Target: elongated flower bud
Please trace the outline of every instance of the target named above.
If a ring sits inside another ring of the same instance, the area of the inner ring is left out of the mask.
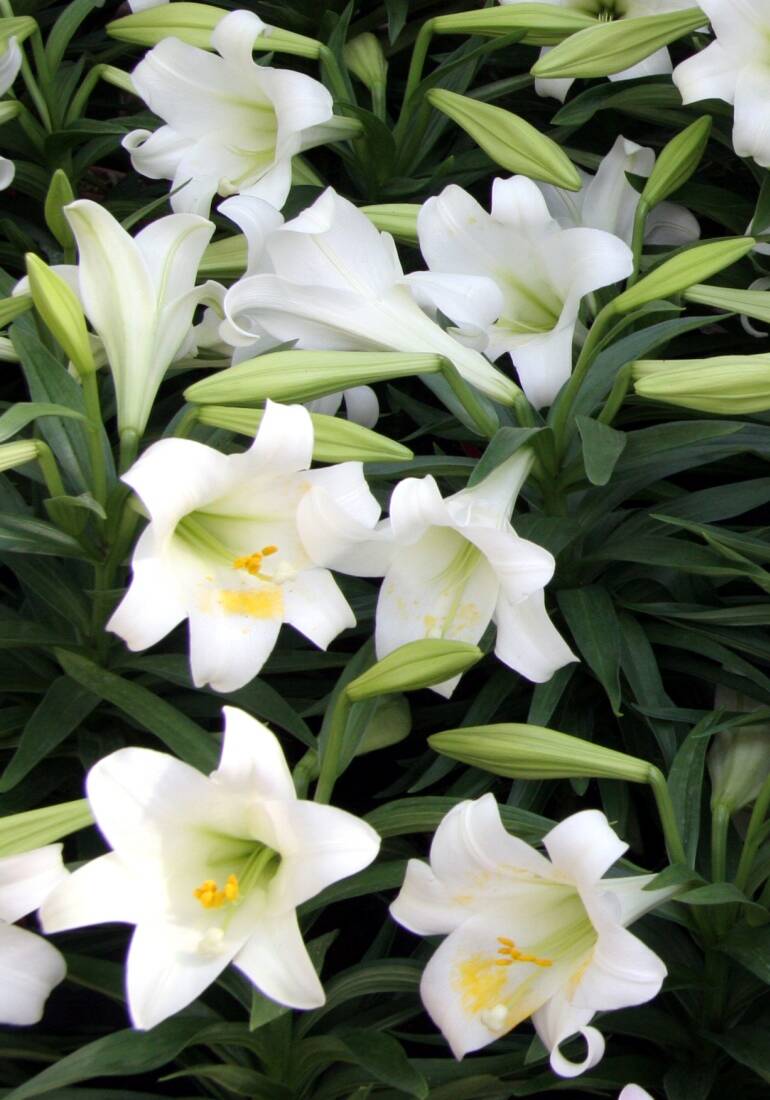
[[[407,244],[416,245],[418,241],[417,220],[421,208],[420,204],[410,203],[397,203],[393,204],[378,204],[365,206],[360,208],[378,230],[391,233],[394,238]]]
[[[0,444],[0,471],[16,468],[29,462],[37,460],[39,454],[37,441],[25,439],[7,443]]]
[[[712,783],[712,807],[718,804],[724,805],[733,813],[752,803],[757,797],[765,781],[770,775],[770,720],[764,723],[724,730],[716,734],[710,746],[707,761]],[[762,703],[720,685],[716,690],[715,706],[729,710],[749,713],[762,708]]]
[[[653,768],[648,762],[564,733],[532,725],[511,723],[482,726],[472,726],[442,732],[429,737],[429,744],[438,753],[499,775],[528,779],[547,779],[573,777],[612,778],[642,783],[648,782]]]
[[[441,683],[463,673],[480,660],[483,654],[477,646],[464,642],[441,639],[425,639],[400,646],[347,685],[346,692],[352,702],[381,695],[418,689]]]
[[[636,395],[694,410],[729,416],[761,412],[770,409],[770,355],[724,356],[707,359],[685,360],[639,360],[632,365],[632,374]]]
[[[613,300],[611,305],[614,312],[630,312],[654,300],[666,298],[683,291],[738,261],[755,247],[755,239],[748,237],[735,237],[708,242],[689,248],[661,264],[632,287]]]
[[[44,209],[46,224],[62,248],[73,248],[75,243],[72,231],[63,212],[63,207],[74,200],[74,194],[69,179],[62,169],[57,169],[53,174],[46,197]]]
[[[556,7],[552,4],[532,2],[436,16],[432,21],[432,31],[437,34],[470,34],[488,37],[502,37],[521,29],[525,33],[522,41],[529,45],[553,46],[578,31],[596,24],[595,17],[580,11]]]
[[[94,823],[87,799],[82,799],[12,815],[0,819],[0,858],[31,850],[57,840],[78,830]]]
[[[384,87],[387,79],[387,63],[379,41],[373,33],[365,32],[346,42],[344,49],[344,61],[349,70],[370,90]]]
[[[77,297],[68,284],[53,271],[38,257],[31,253],[26,256],[29,285],[35,307],[54,337],[81,374],[91,373],[96,369],[82,309]]]
[[[750,317],[770,324],[770,290],[744,290],[718,286],[704,285],[694,285],[684,292],[685,300],[692,303],[712,306],[716,308]]]
[[[650,209],[660,203],[677,190],[688,180],[699,164],[708,141],[712,125],[711,116],[703,116],[673,138],[663,149],[657,159],[642,193],[642,199]]]

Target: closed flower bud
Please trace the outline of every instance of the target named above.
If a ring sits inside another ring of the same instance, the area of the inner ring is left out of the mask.
[[[21,103],[16,100],[8,100],[0,103],[0,124],[4,124],[17,116],[21,110]]]
[[[28,462],[37,460],[39,453],[37,441],[24,439],[8,443],[0,444],[0,472],[23,465]]]
[[[54,173],[46,196],[44,209],[46,224],[62,248],[74,248],[74,236],[63,212],[63,207],[73,201],[75,196],[66,173],[61,169],[57,169]]]
[[[389,233],[397,240],[412,245],[417,245],[418,240],[417,221],[421,206],[415,203],[395,203],[393,204],[379,204],[364,206],[360,208],[379,231]]]
[[[687,249],[664,262],[630,288],[617,297],[611,304],[612,312],[630,312],[654,300],[667,298],[683,291],[738,261],[755,247],[756,242],[751,237],[735,237],[707,242]]]
[[[654,400],[699,411],[730,416],[762,412],[770,409],[770,356],[765,355],[749,356],[722,356],[709,359],[683,360],[639,360],[632,365],[635,394]]]
[[[432,21],[433,32],[437,34],[470,34],[488,37],[501,37],[521,30],[525,32],[523,40],[527,45],[552,46],[578,31],[594,25],[596,21],[594,17],[581,11],[557,7],[550,3],[521,3],[514,6],[491,7],[486,9],[437,16]]]
[[[15,855],[50,843],[81,829],[92,825],[94,820],[87,799],[81,799],[11,815],[0,819],[0,858]]]
[[[391,695],[378,700],[375,711],[365,730],[356,750],[357,756],[392,746],[404,740],[411,733],[412,724],[410,707],[407,698],[402,694]]]
[[[30,289],[36,310],[80,374],[87,374],[96,370],[83,311],[76,295],[67,283],[34,254],[27,254],[26,261]]]
[[[707,305],[733,313],[737,313],[770,324],[770,293],[766,290],[753,289],[744,290],[727,287],[704,285],[696,285],[689,288],[684,294],[685,300],[692,303]]]
[[[642,199],[651,209],[677,190],[688,180],[699,164],[709,139],[712,125],[712,117],[707,115],[698,119],[671,140],[664,148],[658,157],[642,193]]]
[[[480,660],[483,655],[478,647],[468,643],[443,639],[425,639],[400,646],[347,685],[346,692],[350,700],[356,701],[381,695],[412,690],[439,684],[463,673]]]
[[[534,779],[548,779],[572,777],[607,778],[643,783],[648,782],[654,769],[648,762],[564,733],[532,725],[509,723],[484,726],[471,726],[435,734],[428,739],[431,746],[438,753],[493,773],[513,778]]]
[[[577,191],[582,186],[579,174],[562,148],[523,119],[499,107],[442,89],[433,89],[425,95],[430,104],[453,120],[481,147],[494,162],[512,173],[543,181],[568,190]]]
[[[380,42],[373,34],[365,32],[346,42],[344,49],[344,60],[347,67],[369,90],[385,85],[387,78],[387,63]]]
[[[723,730],[712,739],[707,759],[712,785],[712,808],[718,804],[725,805],[732,814],[754,802],[770,773],[770,720],[760,724]],[[716,690],[715,706],[726,710],[748,713],[762,708],[762,704],[749,697],[720,686]]]

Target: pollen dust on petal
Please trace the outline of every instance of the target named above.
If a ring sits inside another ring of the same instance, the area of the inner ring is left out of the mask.
[[[257,619],[274,619],[282,617],[284,606],[282,590],[276,586],[266,586],[258,589],[223,589],[219,591],[218,598],[220,605],[227,614],[242,615]]]
[[[467,1014],[476,1014],[490,1009],[501,1002],[508,979],[506,971],[498,967],[496,958],[477,953],[456,964],[453,986],[460,996],[463,1009]]]

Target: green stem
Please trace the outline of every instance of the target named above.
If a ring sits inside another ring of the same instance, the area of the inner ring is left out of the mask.
[[[90,97],[98,83],[105,66],[97,63],[87,74],[72,99],[65,118],[66,124],[75,121],[84,113]]]
[[[640,269],[646,225],[646,220],[650,209],[645,200],[640,197],[635,214],[632,239],[633,271],[627,282],[627,288],[634,286],[640,275]]]
[[[630,386],[632,366],[628,364],[619,371],[616,377],[611,391],[603,408],[597,418],[599,422],[610,426],[622,406]]]
[[[89,450],[92,470],[94,497],[103,508],[107,498],[106,470],[101,445],[101,435],[103,428],[103,423],[96,372],[92,371],[81,376],[82,388],[85,406],[90,428],[88,435]]]
[[[339,773],[339,767],[342,749],[349,714],[352,705],[344,689],[339,694],[335,703],[330,722],[328,739],[321,755],[319,779],[316,785],[314,798],[316,802],[328,803],[331,797],[335,783]]]
[[[462,377],[453,363],[447,359],[442,359],[441,373],[482,436],[491,439],[499,428],[498,420],[488,412],[479,400],[473,389]]]
[[[127,428],[120,431],[119,466],[121,475],[132,465],[136,458],[138,452],[139,442],[139,436],[136,430],[132,428]]]
[[[311,781],[317,778],[319,773],[319,760],[317,750],[309,749],[298,762],[293,771],[293,779],[298,798],[305,799]]]
[[[612,301],[599,312],[589,332],[571,376],[553,409],[550,422],[555,436],[557,452],[560,456],[564,453],[566,442],[566,430],[572,406],[579,390],[596,356],[598,349],[608,330],[616,318]]]
[[[36,440],[37,453],[37,460],[44,478],[49,494],[53,498],[67,495],[56,460],[49,446],[43,440]]]
[[[712,865],[712,881],[717,882],[724,882],[726,878],[727,850],[727,842],[730,818],[730,809],[724,803],[719,802],[712,808],[712,845],[711,849]]]
[[[181,416],[175,428],[173,433],[175,437],[184,438],[188,437],[190,431],[199,420],[199,408],[194,405],[190,405]]]
[[[321,45],[319,51],[319,61],[327,77],[334,99],[342,103],[350,102],[351,96],[346,79],[334,53],[327,45]]]
[[[649,780],[655,799],[659,817],[663,831],[670,860],[674,863],[678,863],[686,866],[688,861],[682,841],[666,780],[662,773],[657,767],[651,766]]]
[[[735,884],[741,891],[745,891],[753,864],[762,840],[762,830],[770,805],[770,776],[765,781],[754,804],[735,879]]]

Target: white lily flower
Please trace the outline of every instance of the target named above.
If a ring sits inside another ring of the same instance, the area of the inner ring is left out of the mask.
[[[134,1026],[149,1029],[195,1000],[231,961],[266,995],[282,1004],[306,1010],[324,1003],[324,991],[304,945],[295,908],[333,883],[367,867],[377,855],[380,838],[368,824],[339,809],[298,799],[278,740],[265,726],[238,709],[226,707],[224,738],[219,768],[208,777],[166,753],[140,748],[123,748],[95,764],[87,778],[87,795],[96,821],[112,851],[79,868],[50,896],[40,912],[45,930],[56,931],[115,920],[136,925],[127,959],[127,995]]]
[[[440,824],[431,845],[430,865],[410,859],[402,889],[390,909],[397,922],[419,935],[447,937],[427,964],[420,986],[423,1003],[458,1058],[489,1044],[529,1016],[549,1053],[551,1068],[558,1076],[574,1077],[597,1064],[604,1053],[604,1039],[589,1023],[595,1013],[643,1003],[657,995],[667,971],[662,961],[625,927],[672,893],[642,890],[654,876],[607,879],[601,877],[627,849],[599,810],[577,812],[553,828],[543,839],[549,859],[504,829],[493,794],[455,805]],[[578,1064],[567,1061],[559,1046],[578,1032],[588,1046],[585,1059]]]
[[[666,14],[694,7],[692,0],[545,0],[553,5],[577,10],[605,21]],[[668,47],[663,47],[629,68],[607,76],[612,81],[622,81],[648,76],[668,74],[672,72],[672,62]],[[558,99],[563,103],[574,80],[570,78],[536,78],[535,87],[537,94]],[[522,3],[528,0],[499,0],[502,5]],[[549,52],[549,46],[541,50],[541,56]],[[705,12],[705,5],[699,4]]]
[[[0,190],[6,190],[11,184],[15,175],[15,164],[10,159],[0,156]]]
[[[619,136],[610,151],[603,159],[595,175],[578,170],[583,184],[580,192],[572,193],[545,183],[538,183],[551,215],[563,229],[582,226],[611,232],[630,246],[632,242],[634,220],[640,196],[625,177],[627,173],[647,178],[651,174],[656,160],[654,151]],[[696,218],[682,206],[664,201],[655,206],[646,219],[645,242],[649,244],[667,244],[677,247],[698,240],[700,228]]]
[[[115,385],[119,431],[132,430],[142,435],[157,391],[168,367],[188,337],[195,308],[204,300],[221,301],[222,288],[211,281],[195,287],[198,264],[214,229],[212,223],[193,214],[174,214],[158,219],[132,238],[106,209],[89,200],[78,200],[64,209],[78,245],[79,263],[77,270],[78,291],[86,316],[103,343]]]
[[[410,284],[454,322],[462,334],[485,340],[485,354],[494,361],[507,351],[511,355],[525,394],[537,408],[551,403],[571,374],[573,342],[581,300],[588,293],[626,278],[634,270],[630,247],[613,234],[592,228],[563,228],[552,218],[538,185],[522,176],[493,181],[491,215],[470,195],[456,184],[424,203],[418,217],[419,245],[431,271],[408,276]]]
[[[763,0],[698,0],[698,5],[709,18],[716,39],[703,50],[678,65],[673,73],[673,79],[685,104],[707,99],[720,99],[734,105],[733,143],[736,154],[741,157],[751,157],[762,167],[770,167],[770,126],[768,122],[767,103],[770,96],[770,55],[767,48],[767,41],[770,34],[770,6]]]
[[[654,1100],[648,1092],[636,1084],[629,1084],[623,1088],[617,1100]]]
[[[374,528],[381,512],[364,479],[361,462],[350,462],[310,471],[314,431],[309,413],[300,406],[282,406],[268,401],[255,441],[245,453],[226,455],[197,442],[169,437],[152,445],[123,477],[142,500],[151,520],[134,549],[132,585],[106,626],[121,636],[131,650],[141,650],[153,645],[186,618],[189,622],[191,670],[196,687],[209,683],[218,691],[235,691],[256,676],[274,647],[282,622],[287,622],[323,649],[343,630],[356,624],[353,613],[327,568],[318,567],[312,518],[314,507],[329,506]]]
[[[721,803],[734,813],[753,803],[770,775],[770,722],[754,725],[721,730],[714,736],[708,750],[707,761],[712,787],[712,808]],[[718,684],[715,694],[714,707],[732,711],[750,713],[764,707],[760,701]]]
[[[43,938],[25,929],[15,927],[13,923],[38,908],[57,885],[68,876],[61,859],[62,844],[55,844],[0,859],[0,996],[0,1024],[28,1025],[37,1023],[42,1017],[45,1002],[52,989],[62,981],[66,972],[66,964],[60,952]]]
[[[10,37],[4,50],[0,55],[0,96],[6,93],[11,87],[21,68],[22,60],[22,53],[17,41],[16,37]]]
[[[132,72],[131,79],[138,94],[166,124],[154,133],[136,129],[122,140],[136,170],[147,177],[173,179],[173,210],[207,215],[213,195],[251,194],[281,208],[291,188],[291,160],[294,155],[334,137],[332,97],[321,83],[301,73],[256,65],[251,50],[257,37],[270,31],[255,13],[242,10],[225,15],[212,31],[211,40],[218,56],[169,36],[157,44]]]
[[[386,350],[435,353],[450,359],[466,381],[494,399],[511,404],[519,390],[478,352],[459,343],[423,312],[411,292],[390,234],[379,232],[365,214],[329,187],[309,208],[267,236],[264,247],[274,273],[260,273],[242,279],[227,291],[224,308],[228,319],[245,337],[266,331],[279,341],[296,340],[299,348],[343,350]]]
[[[335,512],[326,499],[314,502],[315,549],[320,559],[339,571],[364,576],[384,575],[376,612],[375,645],[379,659],[406,643],[428,638],[442,638],[477,643],[492,620],[497,624],[496,656],[504,663],[534,682],[546,682],[558,668],[577,659],[551,623],[544,605],[544,586],[551,580],[555,565],[553,557],[546,549],[517,536],[509,521],[515,499],[532,466],[532,454],[522,449],[476,486],[443,499],[433,477],[403,479],[394,489],[390,504],[390,519],[375,532],[361,524],[356,531],[347,516]],[[449,698],[460,676],[431,688]]]

